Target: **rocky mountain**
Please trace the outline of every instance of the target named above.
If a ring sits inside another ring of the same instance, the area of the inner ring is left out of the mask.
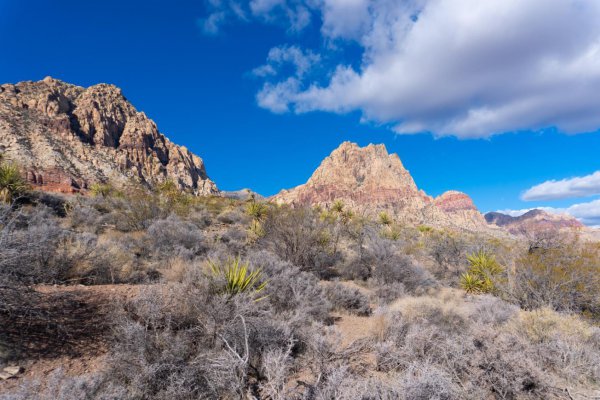
[[[585,229],[584,225],[576,219],[566,214],[559,215],[549,213],[539,209],[534,209],[516,217],[497,212],[490,212],[485,214],[485,220],[489,223],[503,228],[514,234],[529,234],[548,230],[579,229]]]
[[[350,208],[360,214],[373,216],[380,212],[384,211],[400,222],[411,224],[425,224],[435,226],[449,226],[474,230],[486,228],[486,222],[467,194],[454,191],[447,192],[436,198],[432,198],[418,188],[409,172],[403,165],[397,154],[388,154],[384,145],[369,145],[362,148],[352,142],[344,142],[327,157],[323,161],[306,183],[290,190],[283,190],[271,199],[276,202],[297,205],[319,205],[328,208],[335,200],[341,200]]]
[[[123,95],[120,89],[112,85],[100,84],[85,88],[48,77],[40,81],[0,85],[0,153],[20,166],[33,186],[44,190],[70,193],[84,191],[95,182],[110,182],[115,185],[124,185],[133,180],[149,185],[171,179],[182,189],[201,195],[219,193],[216,185],[208,178],[203,161],[197,156],[184,147],[175,145],[160,133],[155,123],[142,112],[138,111]]]

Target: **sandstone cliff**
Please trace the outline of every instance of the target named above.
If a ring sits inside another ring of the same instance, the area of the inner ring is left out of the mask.
[[[400,222],[410,224],[425,224],[435,226],[447,226],[473,230],[486,229],[486,222],[469,197],[462,193],[454,191],[447,192],[434,199],[418,188],[408,170],[406,170],[397,154],[388,154],[384,145],[369,145],[361,149],[356,143],[344,142],[327,157],[323,161],[306,183],[290,190],[284,190],[272,198],[274,202],[296,205],[319,205],[327,208],[336,200],[341,200],[350,208],[360,214],[374,216],[383,210]]]
[[[126,99],[119,88],[112,85],[100,84],[84,88],[48,77],[41,81],[0,85],[0,153],[21,166],[32,186],[45,190],[70,193],[84,191],[94,182],[110,182],[118,187],[134,181],[150,185],[172,179],[180,188],[198,195],[218,194],[217,186],[207,177],[203,161],[184,147],[175,145],[159,132],[156,124],[142,112],[138,112]]]

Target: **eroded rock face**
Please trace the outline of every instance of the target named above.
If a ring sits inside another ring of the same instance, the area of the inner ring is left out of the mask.
[[[383,210],[400,222],[412,224],[426,224],[436,226],[450,226],[469,229],[485,229],[486,224],[484,219],[468,196],[459,192],[447,192],[435,199],[429,196],[418,188],[409,172],[403,165],[397,154],[388,154],[384,145],[371,145],[361,148],[354,143],[344,142],[325,159],[305,184],[289,190],[284,190],[272,198],[275,202],[296,205],[316,205],[328,207],[336,200],[341,200],[350,208],[360,214],[374,216]]]
[[[0,151],[8,159],[16,162],[23,168],[28,180],[36,187],[46,190],[70,193],[84,191],[94,182],[110,182],[118,187],[134,180],[151,186],[170,179],[181,188],[198,195],[217,194],[219,189],[207,176],[203,161],[184,147],[175,145],[159,132],[156,124],[143,113],[136,110],[123,95],[120,89],[112,85],[100,84],[85,88],[79,87],[48,77],[41,81],[0,85]]]

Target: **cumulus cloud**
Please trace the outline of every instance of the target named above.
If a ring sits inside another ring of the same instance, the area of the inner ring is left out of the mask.
[[[577,219],[584,224],[589,226],[596,227],[600,226],[600,199],[599,199],[588,202],[575,204],[565,208],[543,207],[539,207],[517,210],[499,210],[498,212],[515,217],[525,214],[525,213],[534,209],[540,209],[547,212],[560,215],[561,214],[569,215]]]
[[[319,23],[324,46],[314,52],[328,52],[332,43],[338,46],[358,44],[362,52],[358,66],[355,59],[339,59],[332,62],[320,79],[305,77],[293,85],[284,76],[277,82],[269,76],[258,96],[276,99],[278,104],[269,103],[269,109],[303,112],[318,110],[339,113],[361,111],[364,119],[389,124],[400,134],[431,132],[438,136],[453,135],[463,138],[477,138],[505,132],[553,127],[568,133],[591,132],[600,128],[600,115],[597,111],[600,93],[600,2],[579,0],[329,0],[252,0],[248,7],[249,13],[266,22],[284,20],[297,32],[311,23]]]
[[[597,171],[592,174],[581,177],[577,177],[559,180],[550,180],[534,186],[524,192],[521,198],[526,201],[552,200],[561,199],[584,197],[600,194],[600,171]]]

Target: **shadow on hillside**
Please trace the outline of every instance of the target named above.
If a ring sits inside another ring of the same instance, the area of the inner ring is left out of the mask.
[[[73,357],[100,353],[110,331],[108,316],[110,306],[107,302],[94,297],[88,293],[79,291],[67,292],[44,293],[28,290],[3,293],[2,299],[11,298],[11,302],[4,301],[0,311],[0,358],[11,359],[51,358],[67,355]]]

